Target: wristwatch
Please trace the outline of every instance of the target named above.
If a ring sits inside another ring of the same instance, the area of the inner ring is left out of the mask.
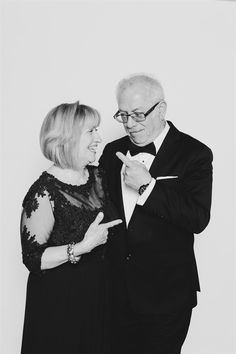
[[[138,191],[139,195],[142,195],[143,193],[149,185],[150,183],[150,182],[147,184],[141,185]]]

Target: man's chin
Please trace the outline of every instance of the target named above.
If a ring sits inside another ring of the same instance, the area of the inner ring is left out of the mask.
[[[133,137],[129,135],[129,137],[132,143],[136,144],[134,145],[145,146],[147,144],[146,141],[142,140],[144,139],[133,138]]]

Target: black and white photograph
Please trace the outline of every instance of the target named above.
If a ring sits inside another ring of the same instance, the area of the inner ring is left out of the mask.
[[[236,102],[236,2],[224,0],[175,1],[153,0],[108,1],[96,0],[5,0],[0,3],[1,33],[0,43],[1,85],[0,105],[1,157],[1,199],[0,296],[0,354],[236,354],[236,291],[235,194],[236,129],[235,124]]]

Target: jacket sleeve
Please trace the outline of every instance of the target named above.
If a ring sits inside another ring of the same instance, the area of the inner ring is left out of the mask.
[[[203,231],[209,222],[210,214],[212,187],[212,162],[213,158],[211,150],[205,146],[194,156],[188,165],[184,174],[180,179],[157,180],[151,193],[142,207],[144,211],[151,214],[159,217],[166,221],[186,229],[192,233],[199,233]]]

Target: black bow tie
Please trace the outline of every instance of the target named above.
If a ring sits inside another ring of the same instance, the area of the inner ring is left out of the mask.
[[[130,143],[129,147],[130,155],[132,156],[136,155],[140,153],[147,153],[151,154],[155,156],[156,154],[156,150],[155,146],[153,142],[145,146],[141,146],[141,147],[136,145],[131,142]]]

